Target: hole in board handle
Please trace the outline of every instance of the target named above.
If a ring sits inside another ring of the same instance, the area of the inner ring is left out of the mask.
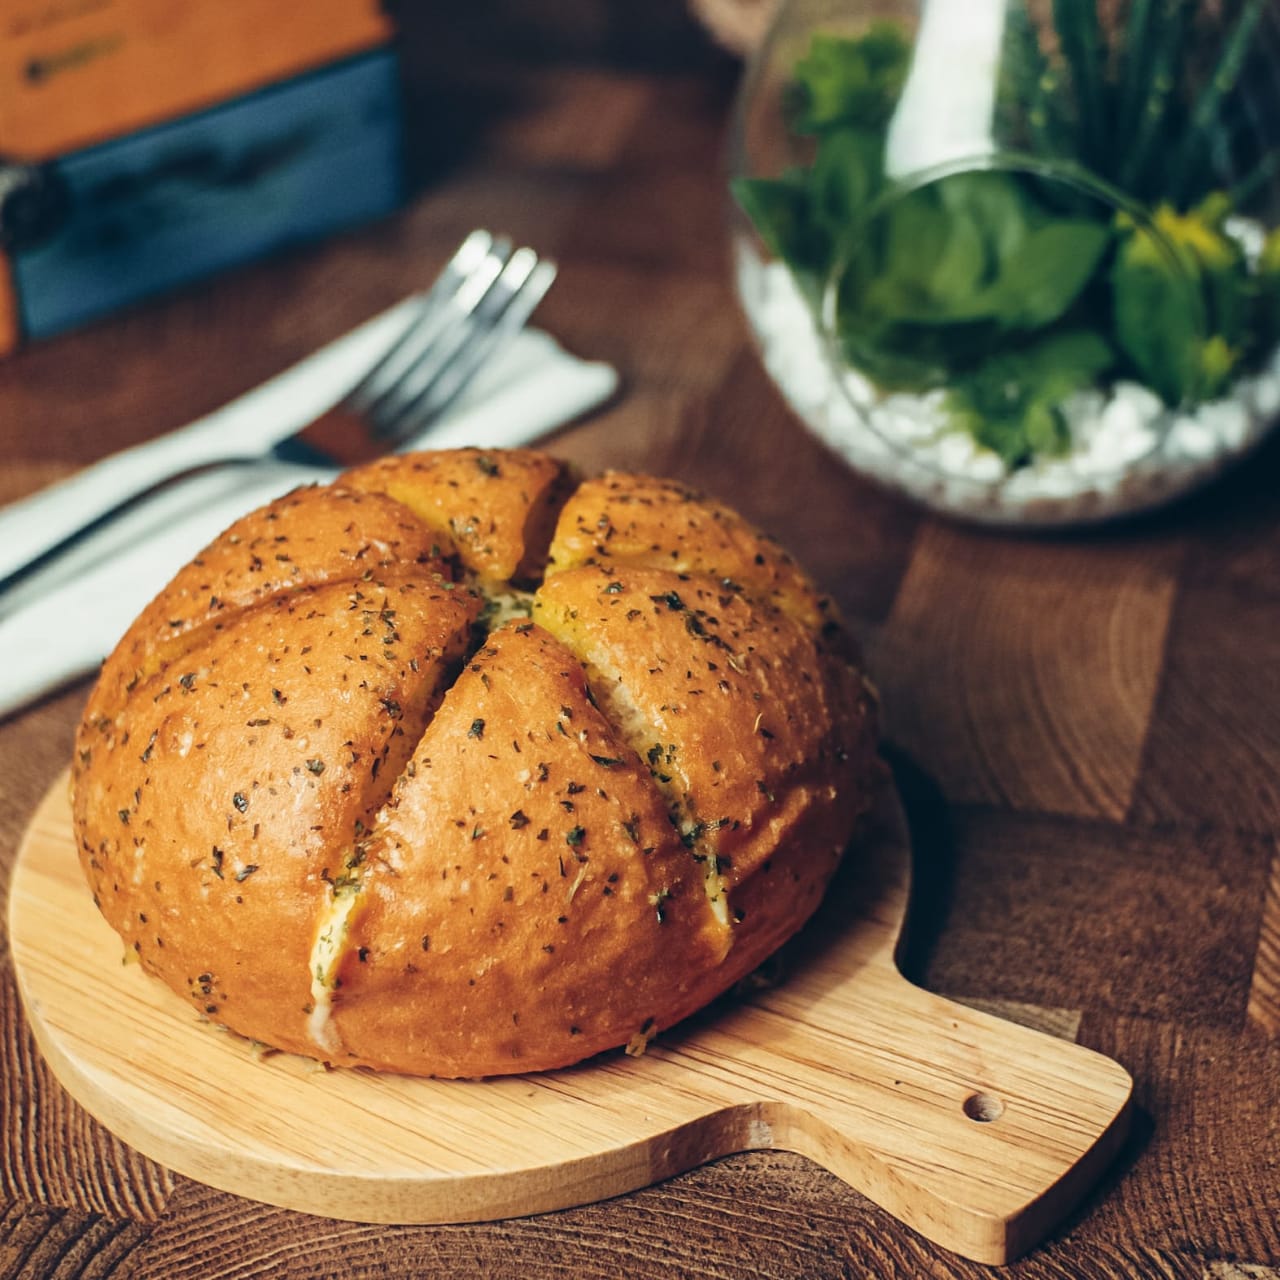
[[[988,1123],[998,1120],[1004,1112],[1004,1104],[999,1098],[984,1092],[977,1092],[969,1096],[963,1103],[963,1110],[966,1116],[975,1122]]]

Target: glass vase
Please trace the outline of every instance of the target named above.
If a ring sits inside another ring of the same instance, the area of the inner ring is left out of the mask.
[[[1280,113],[1280,33],[1273,7],[1255,0],[1217,6],[1155,0],[1097,6],[1090,0],[933,0],[911,3],[787,0],[746,68],[734,116],[729,157],[738,292],[769,372],[801,419],[855,469],[942,512],[990,523],[1051,526],[1096,521],[1152,508],[1203,484],[1260,442],[1280,412],[1280,237],[1276,227]]]

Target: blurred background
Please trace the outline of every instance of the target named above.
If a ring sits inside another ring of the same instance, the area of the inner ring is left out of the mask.
[[[551,67],[687,70],[694,66],[731,78],[733,60],[717,53],[680,0],[637,7],[620,3],[523,5],[499,2],[450,7],[340,0],[282,9],[256,0],[174,9],[155,0],[91,0],[69,5],[43,0],[17,0],[6,17],[7,35],[0,50],[0,249],[0,350],[57,333],[183,282],[388,213],[423,194],[455,166],[476,157],[502,120],[534,117],[547,87],[536,75]]]
[[[538,314],[577,355],[623,363],[622,378],[643,385],[645,370],[619,346],[653,327],[658,344],[676,334],[671,282],[659,272],[622,329],[595,323],[611,259],[658,263],[675,254],[717,281],[714,309],[725,340],[740,333],[728,280],[722,160],[726,119],[742,60],[681,0],[523,3],[501,0],[447,7],[340,0],[285,9],[257,0],[176,9],[160,0],[17,0],[0,18],[0,161],[0,349],[20,354],[0,363],[0,501],[17,497],[119,448],[173,429],[231,400],[428,282],[460,239],[476,225],[504,231],[554,257],[571,241],[578,267],[560,280]],[[712,303],[704,288],[688,278],[680,291],[704,323]],[[665,146],[677,118],[687,129],[678,148]]]

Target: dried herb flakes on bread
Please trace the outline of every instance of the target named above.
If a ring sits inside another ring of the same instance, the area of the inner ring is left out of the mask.
[[[873,701],[833,612],[791,557],[724,505],[666,480],[613,473],[577,484],[558,461],[533,451],[454,450],[394,457],[285,497],[237,522],[180,572],[138,618],[104,665],[78,732],[72,781],[81,861],[99,907],[143,965],[205,1016],[259,1042],[338,1064],[449,1078],[560,1068],[605,1050],[641,1046],[748,975],[812,914],[868,802],[876,769]]]

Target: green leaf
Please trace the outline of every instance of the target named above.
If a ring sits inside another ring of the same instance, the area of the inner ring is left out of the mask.
[[[1067,452],[1070,444],[1070,434],[1061,411],[1056,404],[1045,403],[1037,399],[1029,403],[1023,416],[1022,425],[1027,450],[1030,455],[1058,456]]]
[[[1072,329],[1045,336],[1030,348],[1030,362],[1038,397],[1045,402],[1059,402],[1071,392],[1100,380],[1115,362],[1115,354],[1110,344],[1097,332],[1091,329]]]
[[[1206,84],[1196,97],[1189,125],[1172,168],[1172,177],[1166,192],[1174,199],[1190,200],[1196,197],[1200,168],[1197,160],[1207,148],[1209,138],[1220,124],[1224,102],[1235,87],[1248,55],[1256,27],[1271,0],[1247,0],[1228,34],[1216,65]]]
[[[1258,268],[1260,274],[1271,277],[1280,276],[1280,225],[1270,231],[1267,235],[1260,254]]]
[[[996,310],[1005,328],[1035,329],[1049,325],[1064,315],[1094,275],[1112,240],[1112,228],[1100,222],[1062,219],[1050,222],[1030,232],[1003,263],[1000,276],[992,291],[996,296]]]
[[[1125,190],[1140,196],[1148,190],[1147,176],[1153,156],[1162,153],[1161,141],[1171,147],[1182,135],[1182,118],[1177,91],[1197,0],[1161,0],[1158,13],[1151,25],[1152,37],[1142,68],[1142,78],[1136,90],[1140,105],[1132,131],[1118,137],[1118,153],[1109,175]]]
[[[1198,355],[1199,361],[1199,394],[1206,399],[1216,398],[1226,392],[1240,362],[1240,351],[1229,346],[1221,335],[1213,335],[1201,345]]]
[[[811,186],[816,216],[829,230],[833,242],[839,242],[883,187],[884,136],[877,131],[849,126],[826,133],[819,140],[811,177]]]
[[[944,209],[955,216],[971,218],[981,229],[995,262],[1003,261],[1020,246],[1033,226],[1044,218],[1044,214],[1034,203],[1014,176],[999,172],[975,172],[951,175],[939,181],[935,189]]]
[[[794,70],[797,107],[791,126],[799,133],[816,133],[848,123],[864,127],[882,127],[886,125],[900,96],[910,62],[910,46],[903,30],[896,24],[878,21],[860,38],[850,39],[819,32],[813,36],[807,54],[798,61]]]
[[[1108,87],[1103,77],[1103,40],[1096,0],[1053,0],[1054,24],[1060,45],[1070,70],[1079,121],[1078,158],[1088,164],[1096,164],[1105,148],[1106,119],[1110,108]]]
[[[930,310],[934,295],[933,280],[944,257],[954,225],[927,192],[916,192],[895,203],[886,211],[883,234],[884,253],[877,265],[877,283],[890,291],[899,291],[905,300],[910,299],[919,307]],[[980,257],[974,271],[981,269]]]
[[[1055,403],[1078,387],[1097,380],[1113,363],[1114,355],[1107,341],[1091,329],[1073,329],[1041,336],[1018,347],[1011,347],[990,357],[963,381],[972,395],[989,412],[999,412],[1001,408],[1030,402]]]
[[[946,401],[954,423],[981,444],[997,453],[1010,468],[1025,465],[1036,454],[1052,455],[1064,452],[1071,441],[1060,406],[1072,392],[1098,382],[1115,361],[1109,344],[1092,330],[1069,330],[1040,337],[1023,346],[1000,351],[957,380]]]
[[[1247,260],[1239,244],[1224,229],[1225,220],[1230,212],[1229,198],[1223,193],[1212,193],[1185,217],[1172,216],[1167,209],[1157,211],[1158,226],[1172,228],[1173,238],[1193,254],[1202,279],[1207,313],[1207,327],[1212,335],[1221,336],[1230,347],[1238,349],[1246,344],[1251,317],[1253,289]]]
[[[971,198],[984,184],[970,182],[967,175],[914,191],[892,204],[868,231],[868,244],[859,247],[862,260],[855,260],[855,268],[864,275],[855,295],[860,310],[880,313],[887,321],[920,325],[964,323],[989,318],[991,309],[978,301],[987,295],[993,256],[1000,252],[999,240],[1016,220],[1019,235],[1024,225],[1001,207],[994,217],[982,201]]]
[[[980,287],[987,260],[987,241],[984,228],[972,218],[952,219],[943,240],[942,250],[935,263],[930,283],[932,298],[936,307],[946,319],[982,318],[973,316],[970,300]]]
[[[1011,174],[978,173],[953,176],[914,192],[889,206],[859,245],[842,286],[837,309],[841,338],[851,361],[872,376],[900,389],[925,389],[979,364],[1007,333],[1042,329],[1065,314],[1095,273],[1113,235],[1105,224],[1071,219],[1052,220]]]
[[[1193,211],[1182,215],[1165,205],[1154,211],[1154,226],[1163,238],[1163,253],[1152,232],[1139,228],[1129,230],[1118,257],[1113,279],[1116,330],[1122,346],[1144,379],[1171,405],[1215,396],[1226,390],[1245,353],[1257,342],[1253,331],[1258,319],[1258,281],[1252,280],[1243,252],[1222,228],[1227,208],[1225,197],[1211,196]]]
[[[769,251],[801,274],[824,278],[832,253],[830,235],[814,217],[813,198],[806,178],[789,176],[778,179],[738,179],[731,184],[732,194],[753,224]]]
[[[887,386],[918,390],[940,383],[955,364],[967,362],[990,343],[990,326],[966,325],[968,302],[981,281],[986,255],[981,236],[972,221],[951,219],[940,208],[935,193],[926,190],[894,204],[849,260],[836,307],[839,331],[850,361]]]
[[[1254,284],[1255,290],[1254,312],[1256,317],[1255,347],[1262,352],[1269,352],[1280,340],[1280,227],[1272,230],[1266,238],[1259,260]]]
[[[1199,395],[1199,365],[1200,329],[1186,281],[1146,229],[1134,228],[1123,238],[1111,274],[1114,328],[1119,345],[1133,365],[1141,381],[1157,392],[1170,406]]]
[[[1131,0],[1122,36],[1117,42],[1116,53],[1119,100],[1114,125],[1120,137],[1127,138],[1132,136],[1135,121],[1149,78],[1149,61],[1152,42],[1151,28],[1153,21],[1154,0]]]
[[[989,320],[1004,330],[1042,328],[1063,316],[1094,275],[1112,240],[1112,229],[1100,222],[1077,219],[1049,219],[1009,180],[996,184],[968,180],[1005,175],[964,175],[965,180],[949,179],[904,199],[886,213],[885,252],[863,290],[864,308],[881,308],[891,319],[919,324],[963,324]]]

